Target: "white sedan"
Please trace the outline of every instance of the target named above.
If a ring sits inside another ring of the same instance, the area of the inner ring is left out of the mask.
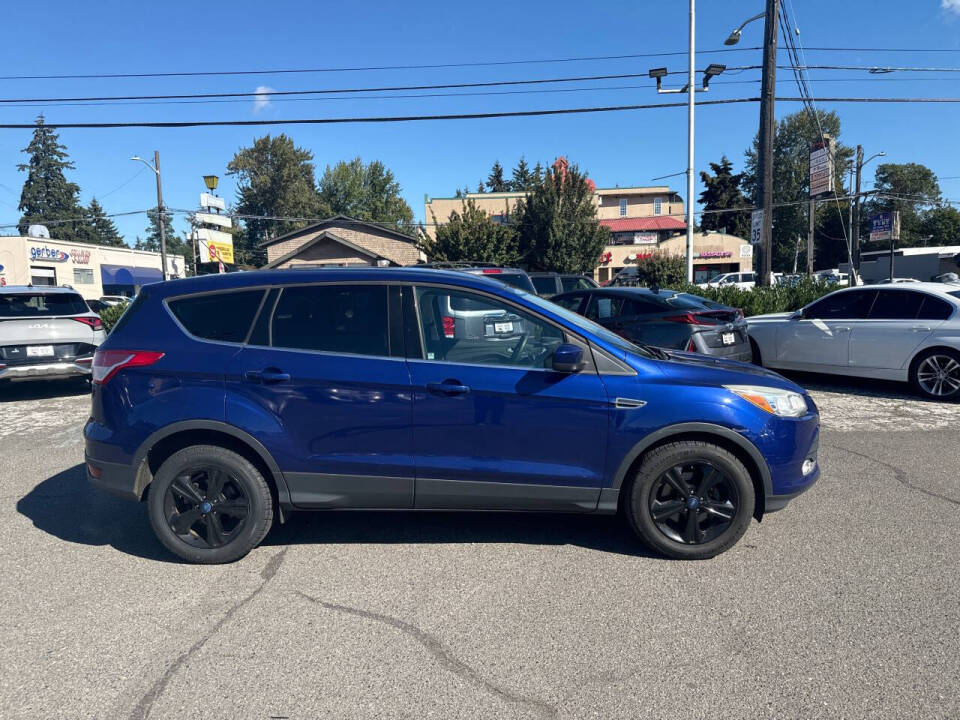
[[[755,362],[769,368],[826,373],[910,382],[922,394],[930,398],[960,400],[960,288],[956,285],[924,282],[848,288],[831,293],[796,312],[754,316],[747,321]]]
[[[698,287],[703,288],[714,288],[731,286],[735,286],[741,289],[748,290],[753,289],[756,285],[754,272],[730,272],[716,275],[712,277],[706,282],[698,283]]]

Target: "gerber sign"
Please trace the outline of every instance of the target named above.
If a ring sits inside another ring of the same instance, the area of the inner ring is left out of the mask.
[[[45,247],[30,247],[31,260],[35,261],[39,260],[62,263],[67,262],[69,258],[69,254],[61,250],[53,248],[49,248]]]

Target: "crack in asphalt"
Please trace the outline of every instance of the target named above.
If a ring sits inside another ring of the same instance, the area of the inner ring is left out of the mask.
[[[939,499],[955,505],[960,506],[960,500],[932,491],[912,483],[907,479],[908,475],[906,471],[892,464],[842,446],[825,444],[822,446],[842,451],[869,461],[873,462],[893,471],[895,478],[899,483],[908,488],[931,497]]]
[[[545,702],[509,691],[480,676],[478,672],[455,656],[433,635],[412,624],[388,615],[342,605],[327,602],[298,591],[298,595],[311,602],[332,611],[347,614],[393,627],[417,641],[442,667],[471,684],[509,703],[525,705],[532,709],[539,717],[552,718],[557,717],[557,710]]]
[[[278,571],[289,548],[289,546],[271,557],[260,573],[263,582],[244,598],[233,605],[215,625],[186,651],[174,660],[141,698],[129,715],[130,720],[146,720],[149,716],[155,702],[163,693],[177,671],[197,652],[238,612],[260,594]]]

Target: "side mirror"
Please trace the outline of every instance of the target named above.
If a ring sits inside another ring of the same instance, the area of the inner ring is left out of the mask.
[[[797,309],[792,315],[790,319],[793,320],[798,320],[803,318],[804,317],[804,313],[803,309]]]
[[[552,357],[552,367],[554,371],[568,373],[572,373],[579,372],[583,367],[583,352],[581,348],[572,344],[566,343],[559,346],[555,351]]]

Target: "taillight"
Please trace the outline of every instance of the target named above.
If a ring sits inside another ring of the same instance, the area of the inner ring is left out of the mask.
[[[95,331],[103,330],[102,320],[98,317],[75,317],[71,319],[89,326]]]
[[[455,338],[455,318],[450,316],[442,316],[442,323],[444,338]]]
[[[130,367],[139,367],[152,365],[164,356],[163,352],[149,351],[115,350],[97,350],[94,355],[92,369],[92,382],[99,385],[104,385],[118,372],[122,369]]]
[[[689,352],[695,352],[696,350],[696,346],[692,338],[688,340],[688,343],[686,349]]]
[[[663,319],[668,321],[686,324],[701,324],[695,315],[691,313],[685,313],[681,315],[663,317]]]
[[[740,320],[744,319],[744,313],[742,309],[739,308],[735,310],[737,315],[736,319]]]
[[[502,274],[502,269],[498,268],[486,268],[482,270],[482,274]]]

